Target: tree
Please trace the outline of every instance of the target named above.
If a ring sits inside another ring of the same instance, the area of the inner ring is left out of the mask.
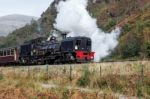
[[[138,56],[140,51],[141,45],[140,47],[141,43],[139,39],[135,33],[130,33],[128,34],[127,34],[121,38],[121,40],[119,46],[119,51],[120,55],[124,58],[135,57],[133,56]]]

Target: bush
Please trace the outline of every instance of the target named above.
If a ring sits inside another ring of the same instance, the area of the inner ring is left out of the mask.
[[[104,0],[104,1],[106,4],[110,2],[110,0]]]
[[[88,68],[86,67],[83,68],[83,72],[82,76],[78,79],[77,84],[79,86],[83,86],[83,87],[87,86],[90,82],[90,72]]]
[[[150,26],[150,21],[148,20],[144,20],[146,21],[137,21],[136,24],[136,32],[138,33],[142,33],[144,29],[145,28]]]
[[[138,33],[142,33],[144,26],[144,25],[143,21],[137,21],[136,24],[136,32]]]
[[[150,42],[147,42],[145,46],[146,48],[146,53],[149,58],[150,56]]]
[[[128,24],[125,24],[122,28],[123,32],[127,32],[131,31],[132,27]]]
[[[131,42],[128,43],[123,46],[122,54],[123,58],[125,58],[137,56],[139,51],[138,52],[139,49],[138,44],[137,46],[136,42],[131,43]]]
[[[136,33],[129,33],[127,34],[121,38],[120,43],[118,48],[120,55],[122,58],[126,58],[138,56],[141,49],[141,41],[139,37],[138,37]]]
[[[67,88],[64,88],[63,93],[62,99],[68,99],[68,95],[69,91]]]
[[[0,74],[0,80],[4,79],[3,78],[3,74]]]
[[[109,85],[106,83],[108,83],[105,77],[100,77],[102,78],[97,79],[97,83],[99,88],[105,88]]]
[[[124,88],[125,88],[127,83],[126,79],[122,79],[121,77],[116,77],[118,78],[114,79],[113,78],[114,82],[111,82],[111,87],[113,91],[118,92],[122,92]]]
[[[116,25],[116,20],[112,19],[109,19],[105,26],[104,25],[104,30],[107,31],[111,29],[112,27]]]
[[[144,79],[145,91],[149,96],[150,94],[150,77],[145,77]]]

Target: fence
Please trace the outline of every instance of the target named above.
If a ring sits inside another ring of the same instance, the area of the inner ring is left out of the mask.
[[[50,72],[54,72],[61,71],[71,73],[72,71],[74,72],[78,71],[82,71],[83,67],[87,66],[90,70],[91,71],[99,72],[99,73],[101,76],[107,74],[112,74],[125,75],[132,74],[134,73],[139,74],[139,72],[140,70],[143,74],[149,72],[150,68],[150,62],[148,61],[144,61],[146,62],[122,62],[110,63],[112,62],[108,63],[95,63],[87,64],[67,65],[50,65],[34,66],[22,66],[24,67],[19,66],[15,67],[16,66],[12,67],[0,67],[0,73],[2,73],[7,74],[3,71],[12,71],[16,72],[21,71],[27,71],[27,73],[31,73],[32,71],[35,72],[41,71],[45,71],[46,75],[47,74]]]
[[[0,70],[0,81],[4,77],[20,78],[24,79],[25,78],[29,79],[33,79],[36,81],[42,81],[47,82],[51,80],[52,81],[58,84],[67,84],[75,82],[77,82],[80,77],[83,76],[85,68],[86,67],[90,73],[89,79],[90,79],[93,85],[87,83],[88,85],[93,87],[95,86],[94,84],[97,84],[96,88],[97,87],[101,87],[106,85],[104,84],[103,84],[102,80],[106,80],[107,85],[112,86],[111,83],[112,85],[113,80],[117,78],[117,77],[121,77],[119,79],[122,77],[126,79],[131,81],[126,81],[126,83],[133,83],[132,81],[134,80],[136,84],[134,85],[136,86],[138,90],[138,94],[142,92],[141,90],[143,90],[142,88],[144,85],[146,89],[147,87],[148,86],[144,84],[149,83],[150,78],[150,62],[148,61],[139,61],[137,62],[126,62],[100,63],[83,64],[79,64],[75,65],[76,64],[68,65],[52,65],[34,66],[14,67],[1,67]],[[150,89],[147,89],[148,92]],[[100,82],[99,79],[100,78],[101,81]],[[96,79],[96,83],[95,83],[95,79]],[[116,81],[115,84],[117,83]],[[148,82],[147,80],[148,78]]]
[[[41,73],[45,74],[45,76],[47,76],[51,74],[55,74],[59,76],[63,75],[65,76],[69,75],[70,81],[73,75],[80,76],[82,73],[84,67],[88,67],[88,68],[92,73],[93,71],[98,74],[96,75],[102,76],[110,74],[125,75],[130,75],[135,74],[144,76],[146,74],[150,72],[150,62],[148,61],[144,61],[146,62],[125,62],[107,63],[94,63],[88,64],[66,65],[48,65],[38,66],[34,66],[14,67],[1,67],[0,70],[0,74],[2,74],[6,75],[10,72],[12,72],[17,75],[18,73],[21,74],[27,75],[29,76]]]

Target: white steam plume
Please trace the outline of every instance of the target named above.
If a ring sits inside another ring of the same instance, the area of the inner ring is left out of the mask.
[[[96,23],[97,20],[91,17],[89,13],[86,8],[88,3],[88,0],[67,0],[65,1],[61,1],[57,6],[57,8],[58,14],[56,18],[56,22],[54,25],[55,28],[64,32],[69,32],[68,36],[83,36],[90,37],[92,40],[92,50],[97,53],[95,53],[95,61],[98,61],[104,57],[105,57],[110,54],[110,51],[114,49],[117,45],[118,43],[117,38],[118,38],[120,33],[120,29],[118,28],[117,28],[110,33],[106,33],[99,29]]]

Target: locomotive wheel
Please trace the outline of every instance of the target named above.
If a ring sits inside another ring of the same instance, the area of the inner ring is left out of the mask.
[[[54,60],[48,60],[47,63],[50,64],[54,64]]]
[[[44,62],[42,61],[38,61],[37,64],[40,65],[44,65]]]
[[[59,62],[60,61],[56,60],[55,59],[54,64],[59,64]]]

